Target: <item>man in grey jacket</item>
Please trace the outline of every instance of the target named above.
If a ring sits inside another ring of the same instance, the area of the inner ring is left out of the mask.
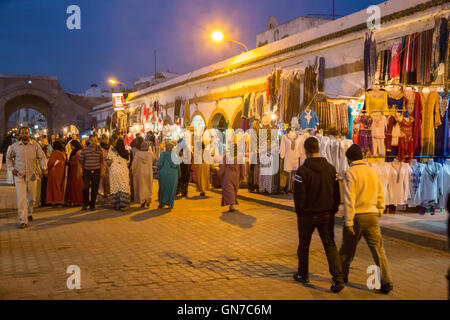
[[[365,238],[376,264],[379,268],[381,286],[380,291],[386,294],[393,290],[388,263],[384,249],[379,223],[379,216],[384,210],[384,191],[381,179],[376,169],[369,166],[363,161],[363,155],[361,149],[358,145],[354,144],[347,150],[346,154],[350,167],[346,172],[344,177],[343,194],[345,224],[343,234],[343,243],[340,252],[344,275],[344,282],[348,282],[348,276],[351,263],[354,257],[357,245],[362,236]]]
[[[22,229],[27,227],[29,221],[33,219],[32,215],[36,197],[37,187],[37,160],[39,160],[41,168],[45,173],[47,166],[47,160],[45,155],[40,146],[37,142],[30,139],[30,133],[28,127],[22,127],[20,130],[20,140],[12,145],[8,150],[6,158],[8,169],[13,173],[17,196],[19,224]]]

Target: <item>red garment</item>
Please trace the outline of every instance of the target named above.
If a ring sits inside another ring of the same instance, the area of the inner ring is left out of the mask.
[[[414,152],[414,156],[420,156],[421,150],[422,144],[421,146],[422,136],[422,101],[420,95],[420,93],[416,92],[415,95],[415,99],[413,115],[412,116],[414,120],[413,129]]]
[[[46,195],[46,203],[62,203],[64,200],[64,190],[65,174],[66,156],[64,152],[58,150],[54,150],[51,154],[48,164],[48,175]]]
[[[390,116],[388,119],[386,128],[385,137],[385,143],[386,151],[390,152],[391,151],[392,137],[392,132],[394,127],[397,123],[397,120],[395,116]]]
[[[399,161],[409,162],[412,160],[414,152],[413,128],[413,122],[403,119],[399,124],[402,135],[399,139],[398,157]]]
[[[394,45],[391,49],[391,57],[390,76],[392,78],[398,78],[400,74],[400,59],[401,43]]]
[[[69,169],[66,189],[65,196],[65,202],[70,203],[74,205],[83,205],[83,191],[82,193],[83,188],[82,171],[81,166],[79,166],[79,158],[81,153],[80,149],[69,161]]]

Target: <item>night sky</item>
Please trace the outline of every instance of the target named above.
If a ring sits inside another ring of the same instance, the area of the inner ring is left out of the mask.
[[[107,88],[106,78],[112,76],[132,86],[133,78],[152,75],[154,71],[153,50],[157,50],[158,71],[170,70],[182,74],[224,59],[240,52],[239,46],[231,46],[227,43],[216,44],[211,42],[209,35],[212,29],[219,28],[228,33],[231,38],[244,42],[250,49],[256,48],[256,34],[266,30],[268,17],[273,14],[281,24],[304,14],[332,14],[332,0],[163,0],[159,1],[145,0],[0,0],[0,73],[15,74],[50,75],[57,76],[63,88],[70,92],[81,93],[95,82],[101,87]],[[335,11],[337,15],[347,15],[381,2],[376,0],[336,0]],[[66,12],[67,6],[77,4],[81,9],[81,30],[67,30],[66,21],[69,16]]]

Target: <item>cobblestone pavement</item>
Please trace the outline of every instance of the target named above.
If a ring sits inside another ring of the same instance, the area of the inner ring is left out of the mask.
[[[295,213],[241,200],[238,213],[227,213],[225,207],[220,207],[220,195],[211,192],[203,199],[190,186],[190,198],[176,201],[174,210],[156,209],[156,187],[151,208],[144,210],[135,206],[127,212],[117,212],[105,207],[93,212],[72,208],[39,210],[35,215],[35,221],[25,230],[16,229],[17,219],[15,213],[0,219],[0,298],[5,299],[447,299],[447,289],[445,277],[449,263],[449,254],[386,237],[385,244],[395,288],[388,297],[371,291],[366,288],[366,268],[374,263],[365,242],[361,240],[351,272],[348,286],[339,295],[329,292],[330,280],[326,260],[317,231],[314,235],[310,252],[311,284],[303,285],[293,281],[292,275],[296,270],[297,229]],[[81,269],[81,290],[68,290],[66,284],[69,275],[65,272],[69,265],[78,265]],[[336,227],[337,244],[342,243],[341,227]]]

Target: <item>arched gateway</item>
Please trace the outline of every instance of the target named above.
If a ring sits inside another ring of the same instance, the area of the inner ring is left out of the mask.
[[[48,76],[10,75],[0,74],[0,141],[4,139],[7,129],[7,122],[10,116],[16,111],[23,108],[31,108],[37,110],[46,118],[49,133],[63,133],[64,128],[68,125],[72,125],[76,127],[81,131],[89,129],[92,122],[91,118],[88,114],[91,110],[93,106],[106,102],[109,98],[90,98],[66,93],[61,87],[57,78]]]

